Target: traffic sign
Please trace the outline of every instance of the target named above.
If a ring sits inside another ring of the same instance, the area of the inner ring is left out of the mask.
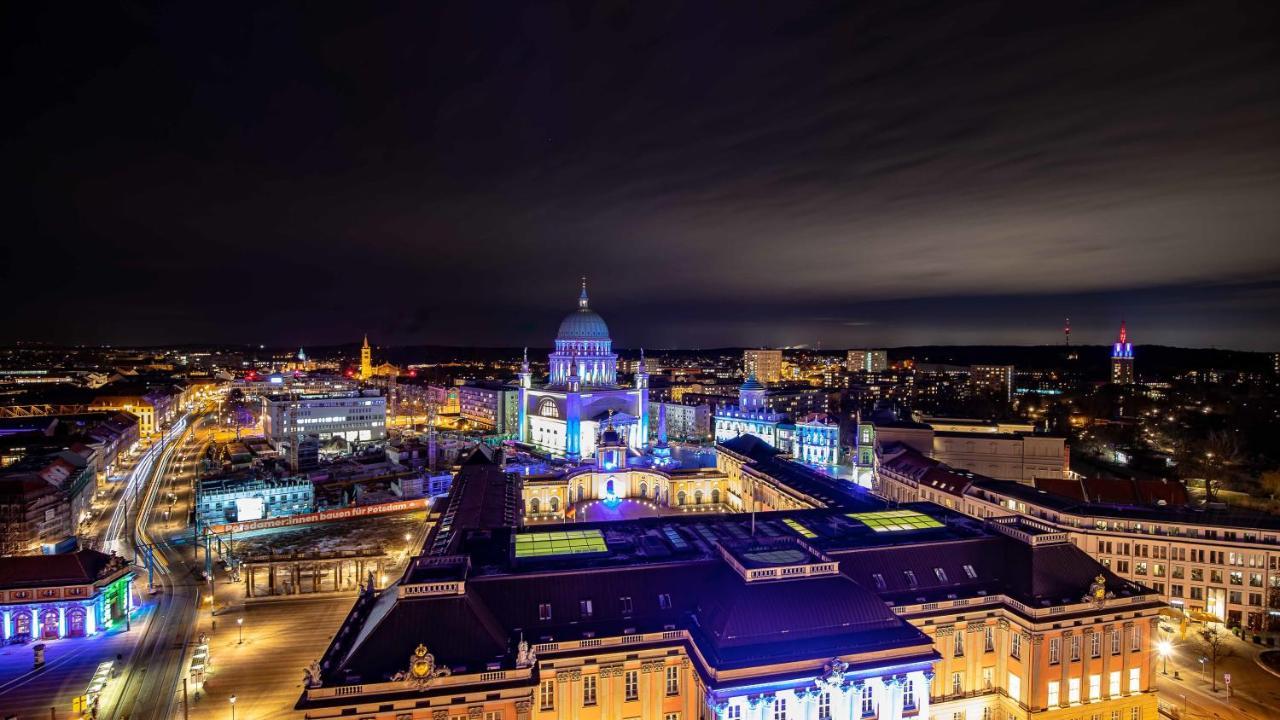
[[[1232,684],[1231,683],[1231,674],[1229,673],[1224,673],[1224,683],[1228,685]]]

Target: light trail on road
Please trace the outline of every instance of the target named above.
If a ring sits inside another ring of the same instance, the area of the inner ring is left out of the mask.
[[[147,485],[153,464],[160,456],[184,431],[188,422],[188,416],[184,415],[164,434],[161,440],[152,445],[132,468],[126,479],[124,488],[113,512],[105,537],[105,549],[123,554],[124,549],[125,529],[128,525],[130,510],[135,503],[139,490]]]

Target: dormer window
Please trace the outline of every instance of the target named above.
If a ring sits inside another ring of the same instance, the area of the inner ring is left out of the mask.
[[[948,578],[946,573],[944,569],[940,567],[935,567],[934,572],[939,582],[946,583],[948,582]]]
[[[539,620],[544,621],[549,621],[552,617],[552,607],[550,603],[539,604]]]
[[[663,593],[658,595],[658,599],[660,608],[666,610],[672,608],[672,602],[670,594]]]
[[[914,573],[912,570],[903,570],[904,579],[905,579],[909,587],[913,588],[918,587],[918,582]]]
[[[580,600],[580,612],[582,619],[590,619],[593,614],[593,605],[592,600],[588,599]]]
[[[872,577],[875,584],[876,589],[881,590],[886,590],[887,588],[886,582],[884,576],[880,573],[872,573]]]
[[[633,604],[631,596],[624,596],[620,598],[621,612],[625,615],[630,615],[633,611]]]
[[[977,574],[974,568],[971,564],[966,564],[962,566],[966,576],[970,579],[977,579]]]

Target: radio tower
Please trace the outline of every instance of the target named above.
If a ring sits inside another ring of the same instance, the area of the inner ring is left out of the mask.
[[[1070,320],[1068,316],[1065,320],[1064,329],[1065,345],[1069,350],[1070,346]]]

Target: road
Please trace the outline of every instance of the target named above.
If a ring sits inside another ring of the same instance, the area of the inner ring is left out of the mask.
[[[192,644],[200,595],[197,581],[193,573],[194,553],[191,543],[182,544],[190,493],[189,474],[194,472],[196,456],[208,417],[201,417],[189,426],[185,416],[140,459],[129,479],[118,508],[126,508],[113,518],[106,537],[111,547],[132,546],[141,560],[147,547],[154,548],[151,592],[155,603],[132,658],[127,663],[116,702],[99,715],[107,720],[167,720],[171,718],[188,648]],[[185,495],[186,501],[180,510],[176,500]],[[134,527],[132,535],[127,531],[131,514]]]

